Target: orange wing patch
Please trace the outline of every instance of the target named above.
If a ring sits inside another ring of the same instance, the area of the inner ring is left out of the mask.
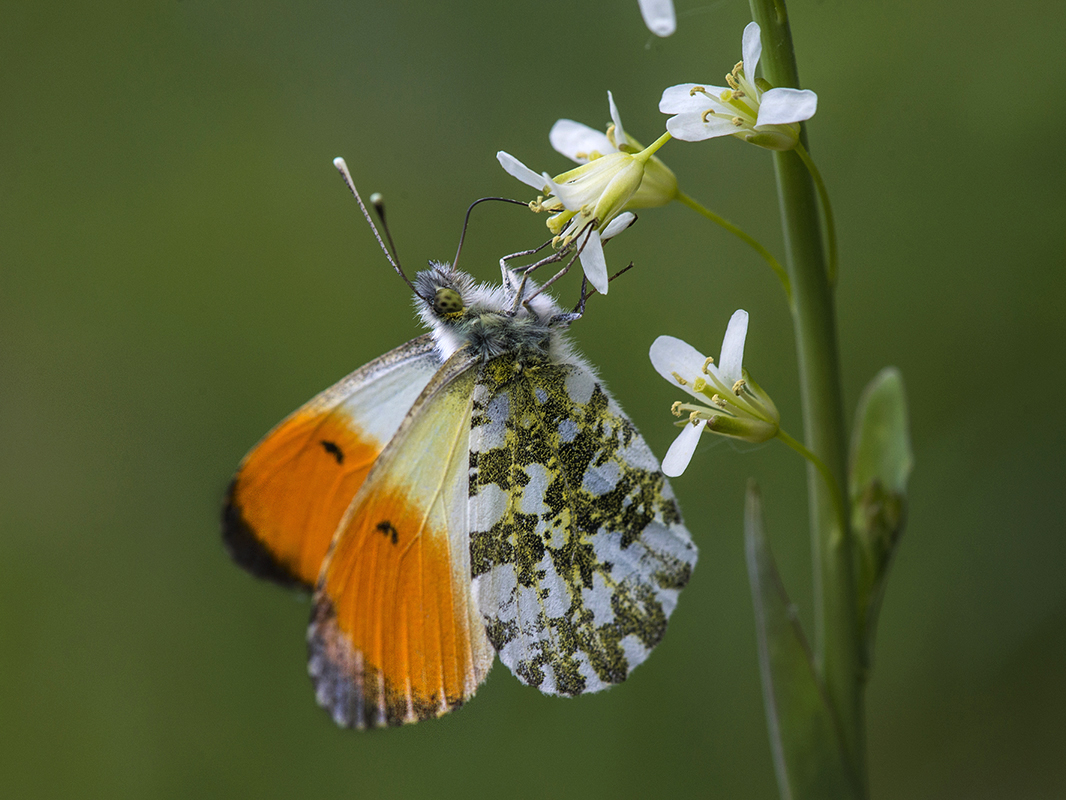
[[[311,645],[311,673],[319,673],[319,693],[341,724],[358,727],[400,724],[440,715],[456,707],[474,692],[485,671],[477,663],[470,622],[467,590],[453,569],[447,531],[437,529],[427,518],[426,513],[397,493],[388,493],[353,509],[352,523],[342,531],[325,572],[315,606]]]
[[[471,697],[490,667],[495,655],[471,595],[469,535],[467,522],[470,418],[474,378],[473,359],[461,351],[445,364],[427,387],[382,455],[341,521],[316,588],[309,638],[309,667],[319,703],[329,710],[338,724],[353,727],[394,725],[442,715]]]
[[[224,541],[234,560],[254,574],[288,586],[313,587],[331,540],[346,509],[364,481],[378,454],[399,428],[408,411],[440,366],[430,335],[418,337],[370,362],[318,395],[278,425],[244,458],[230,488],[222,520]]]
[[[341,410],[335,409],[325,414],[300,410],[275,428],[243,461],[232,484],[224,517],[224,539],[234,559],[254,574],[287,585],[314,586],[331,540],[345,511],[362,484],[383,446],[364,432]]]

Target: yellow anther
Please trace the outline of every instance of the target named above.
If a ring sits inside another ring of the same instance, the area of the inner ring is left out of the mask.
[[[710,373],[708,367],[714,363],[714,357],[707,357],[702,368],[703,374],[709,375]]]
[[[727,405],[727,401],[719,395],[715,394],[712,398],[712,403],[720,408],[725,408]]]
[[[606,135],[608,139],[611,144],[618,148],[619,143],[616,139],[615,135],[616,131],[616,127],[613,123],[608,126],[606,131]]]
[[[733,384],[732,390],[735,395],[739,396],[741,392],[745,387],[746,383],[743,379],[739,379]]]
[[[681,401],[675,401],[671,407],[671,413],[676,417],[681,417],[682,415],[681,407],[682,405]]]
[[[743,127],[743,120],[738,116],[736,116],[731,119],[731,123],[735,126],[739,128],[739,127]]]
[[[676,372],[672,372],[671,374],[680,385],[684,386],[688,384],[688,382]]]
[[[690,89],[690,97],[696,94],[701,93],[706,93],[706,88],[703,86],[695,86]]]
[[[697,424],[699,420],[699,411],[693,411],[690,415],[689,420],[693,425]]]
[[[702,113],[701,118],[701,122],[707,123],[709,117],[717,115],[714,109],[708,109]]]

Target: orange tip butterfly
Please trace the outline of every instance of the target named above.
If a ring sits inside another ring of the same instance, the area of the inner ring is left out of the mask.
[[[465,703],[482,683],[496,655],[521,680],[547,694],[573,696],[621,683],[658,643],[698,557],[668,483],[641,435],[567,339],[566,330],[580,314],[567,312],[504,259],[502,286],[483,285],[446,264],[433,262],[413,280],[415,310],[429,331],[354,371],[283,420],[244,457],[230,487],[222,518],[224,542],[236,562],[259,577],[314,591],[308,638],[309,668],[318,701],[340,726],[361,728],[403,724],[441,715]]]

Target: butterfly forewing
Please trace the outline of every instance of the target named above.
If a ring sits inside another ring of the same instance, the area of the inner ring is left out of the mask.
[[[430,336],[421,336],[367,364],[304,405],[273,429],[243,460],[232,483],[223,517],[224,539],[235,560],[255,574],[285,584],[313,586],[338,523],[380,452],[393,436],[410,407],[441,365]]]
[[[551,694],[573,695],[598,690],[623,680],[662,638],[670,615],[696,561],[697,552],[683,524],[671,490],[657,462],[638,432],[590,371],[575,361],[520,362],[506,354],[483,366],[475,391],[470,444],[470,510],[471,556],[474,590],[489,638],[502,660],[521,680]]]
[[[476,374],[471,356],[461,350],[447,362],[411,409],[409,415],[379,459],[342,520],[316,589],[309,638],[310,670],[318,698],[339,724],[354,727],[400,724],[443,714],[470,697],[485,677],[494,655],[471,596],[467,508],[470,412]]]

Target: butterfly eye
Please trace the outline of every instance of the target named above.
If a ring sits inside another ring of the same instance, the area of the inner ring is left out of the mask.
[[[447,315],[461,312],[463,308],[461,295],[457,291],[445,287],[437,288],[433,302],[433,310],[439,315]]]

